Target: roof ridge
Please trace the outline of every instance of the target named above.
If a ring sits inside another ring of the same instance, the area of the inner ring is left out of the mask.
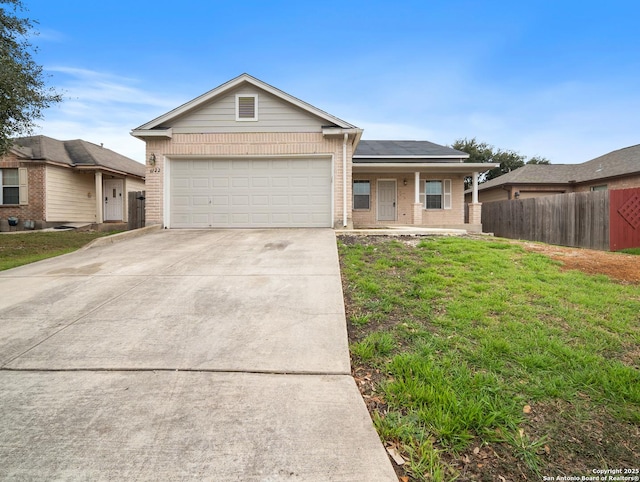
[[[91,154],[84,144],[85,141],[81,139],[71,139],[73,140],[61,141],[62,142],[67,153],[74,164],[92,165],[98,165],[95,158]]]

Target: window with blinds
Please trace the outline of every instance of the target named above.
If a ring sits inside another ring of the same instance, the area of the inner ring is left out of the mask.
[[[447,179],[443,180],[429,180],[425,181],[425,191],[424,195],[425,209],[451,209],[452,199],[452,187],[451,180]]]
[[[359,209],[370,210],[370,181],[366,180],[353,180],[353,209]]]
[[[15,168],[13,169],[0,169],[0,205],[18,205],[20,201],[19,190],[19,170]]]
[[[250,95],[242,95],[238,94],[236,97],[236,121],[258,121],[258,94]]]

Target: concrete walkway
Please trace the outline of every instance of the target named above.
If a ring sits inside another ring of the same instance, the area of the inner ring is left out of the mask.
[[[86,480],[393,481],[397,479],[350,373],[345,319],[334,231],[321,230],[248,230],[158,231],[0,273],[0,480]]]

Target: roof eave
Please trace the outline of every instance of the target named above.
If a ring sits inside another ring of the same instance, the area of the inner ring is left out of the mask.
[[[403,172],[410,171],[441,172],[445,171],[464,174],[476,172],[484,172],[499,166],[499,164],[489,163],[418,163],[414,162],[410,163],[404,163],[394,162],[392,163],[353,163],[353,170],[362,172],[369,171],[385,171],[402,170]]]
[[[469,158],[469,154],[465,155],[401,155],[354,155],[352,159],[457,159],[464,162],[461,160]]]
[[[143,129],[139,128],[131,131],[130,134],[134,137],[142,139],[151,137],[156,138],[160,138],[171,139],[173,135],[172,128],[166,129]]]

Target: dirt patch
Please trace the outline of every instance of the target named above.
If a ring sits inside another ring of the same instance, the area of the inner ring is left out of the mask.
[[[586,249],[551,245],[524,241],[520,242],[526,250],[544,254],[562,263],[562,269],[569,270],[578,270],[588,274],[602,274],[616,280],[631,283],[640,283],[640,256],[627,254]]]

